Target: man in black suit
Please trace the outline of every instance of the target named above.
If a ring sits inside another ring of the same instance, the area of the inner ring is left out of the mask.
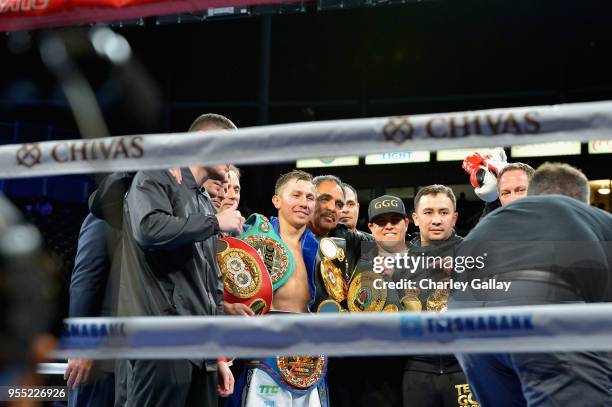
[[[70,288],[69,316],[72,318],[106,316],[112,315],[113,293],[111,278],[111,270],[113,255],[118,245],[120,233],[112,228],[108,223],[90,213],[85,219],[81,227],[74,267],[71,277]],[[107,406],[113,404],[114,396],[114,378],[112,362],[105,361],[96,362],[86,359],[69,359],[65,377],[69,391],[69,406]]]

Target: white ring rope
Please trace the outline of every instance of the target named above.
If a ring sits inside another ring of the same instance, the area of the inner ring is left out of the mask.
[[[55,356],[58,360],[70,357],[97,359],[128,358],[132,359],[145,358],[165,359],[176,358],[260,357],[284,354],[325,354],[331,356],[370,355],[441,354],[464,352],[532,352],[612,350],[612,303],[600,304],[573,304],[452,310],[444,313],[354,313],[275,315],[256,317],[209,316],[173,317],[93,318],[69,319],[65,321],[66,333]]]
[[[239,165],[291,161],[299,159],[344,154],[362,155],[376,153],[457,148],[502,146],[559,141],[587,141],[595,139],[608,139],[612,133],[612,101],[588,103],[486,110],[469,112],[315,122],[243,128],[229,135],[225,132],[212,132],[205,135],[176,133],[168,134],[124,136],[99,139],[56,141],[17,145],[0,146],[0,178],[12,178],[97,172],[130,171],[228,163]]]

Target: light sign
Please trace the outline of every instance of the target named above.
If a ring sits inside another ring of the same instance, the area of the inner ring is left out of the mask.
[[[394,164],[428,162],[430,161],[430,151],[403,151],[401,152],[393,152],[378,154],[367,155],[365,158],[365,164],[368,165]]]

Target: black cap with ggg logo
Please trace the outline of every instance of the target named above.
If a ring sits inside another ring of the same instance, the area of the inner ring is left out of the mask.
[[[368,209],[368,218],[370,222],[376,217],[383,214],[390,213],[397,213],[402,215],[405,217],[407,216],[406,212],[405,207],[401,199],[397,197],[389,195],[384,195],[370,201]]]

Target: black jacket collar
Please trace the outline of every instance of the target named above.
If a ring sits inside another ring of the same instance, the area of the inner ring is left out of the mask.
[[[197,184],[193,175],[190,169],[188,168],[181,168],[182,180],[182,184],[186,187],[190,189],[196,189],[196,190],[200,188]]]
[[[457,235],[455,230],[448,239],[440,241],[431,241],[429,245],[424,247],[421,244],[420,232],[413,233],[410,237],[410,245],[413,247],[418,248],[422,250],[432,250],[443,249],[457,244],[463,240],[462,236]]]

